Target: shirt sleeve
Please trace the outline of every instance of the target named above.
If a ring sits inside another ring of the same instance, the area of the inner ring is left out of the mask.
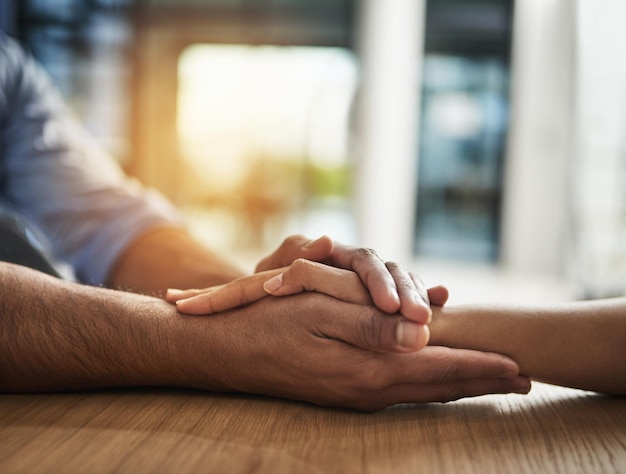
[[[79,281],[95,285],[104,284],[114,263],[126,246],[140,234],[152,228],[182,225],[182,218],[168,201],[157,192],[146,188],[124,174],[118,164],[98,147],[71,115],[44,72],[14,41],[0,34],[0,191],[4,200],[38,228],[48,240],[53,257],[70,265]]]

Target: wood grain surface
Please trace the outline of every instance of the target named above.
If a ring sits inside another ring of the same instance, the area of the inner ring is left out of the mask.
[[[253,472],[283,473],[525,473],[626,473],[626,400],[536,383],[530,395],[493,395],[444,404],[400,405],[376,413],[362,413],[345,410],[320,408],[306,404],[261,397],[206,394],[202,392],[175,390],[133,390],[62,394],[0,395],[0,473],[27,472],[86,472],[244,473]]]

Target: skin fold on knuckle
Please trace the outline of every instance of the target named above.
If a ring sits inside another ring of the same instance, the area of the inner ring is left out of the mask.
[[[435,383],[443,384],[455,383],[463,378],[463,374],[462,361],[456,352],[452,349],[449,349],[441,354],[435,375]]]
[[[291,272],[293,275],[301,277],[308,274],[312,269],[314,267],[314,263],[306,259],[302,258],[296,258],[290,266],[287,272]]]
[[[313,268],[312,262],[301,258],[295,260],[283,274],[283,282],[284,288],[303,290],[308,286],[307,281]]]
[[[211,294],[196,297],[197,304],[193,308],[197,314],[212,314],[220,310],[216,306],[215,295]]]
[[[409,272],[410,278],[411,276],[412,281],[420,296],[426,303],[430,304],[429,296],[428,291],[421,278],[413,272]]]
[[[415,286],[411,278],[409,272],[400,265],[394,262],[386,262],[385,266],[392,277],[398,289],[414,290]]]
[[[396,280],[396,286],[399,292],[408,293],[413,291],[417,291],[416,287],[415,286],[411,281],[404,279],[399,279],[401,280]]]
[[[395,336],[396,326],[397,322],[395,318],[386,317],[370,307],[363,307],[358,314],[356,318],[356,335],[360,345],[366,349],[381,351],[393,351],[396,345]]]
[[[234,290],[235,290],[237,295],[236,299],[237,303],[238,306],[243,305],[248,301],[247,292],[245,285],[239,280],[237,280],[233,282]]]
[[[358,248],[354,251],[351,264],[352,268],[356,269],[360,266],[368,266],[372,264],[372,262],[381,263],[379,264],[384,265],[382,261],[374,249],[370,248]]]
[[[283,248],[288,251],[292,252],[301,248],[305,243],[310,241],[302,235],[296,234],[297,235],[292,235],[286,238],[283,242],[280,248]]]
[[[406,273],[402,266],[395,262],[391,261],[384,262],[386,267],[390,272],[391,273]]]
[[[357,273],[359,277],[366,287],[372,290],[373,286],[382,284],[389,285],[394,285],[393,278],[384,263],[377,254],[375,250],[368,248],[358,248],[353,252],[350,264],[350,268]],[[391,311],[391,307],[386,309]]]

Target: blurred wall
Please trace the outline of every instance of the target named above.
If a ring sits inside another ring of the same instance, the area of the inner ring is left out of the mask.
[[[621,0],[578,0],[576,47],[576,75],[574,110],[575,125],[572,138],[574,150],[571,160],[568,202],[569,206],[568,234],[570,243],[566,263],[569,276],[576,285],[581,297],[606,297],[626,294],[626,49],[626,31],[623,24],[626,14],[626,3]]]
[[[420,69],[423,52],[424,13],[425,5],[424,0],[364,0],[360,4],[358,49],[362,66],[362,84],[358,106],[356,154],[357,163],[356,181],[358,217],[361,245],[374,248],[384,260],[408,261],[412,258],[413,225],[415,217],[416,155],[421,73]]]
[[[572,152],[574,96],[575,18],[576,2],[569,0],[533,1],[517,1],[515,14],[513,52],[512,102],[502,215],[502,264],[513,270],[557,274],[563,270],[566,252],[565,241],[565,227],[567,212],[568,165]]]
[[[552,0],[517,2],[513,63],[512,114],[507,162],[503,214],[503,264],[511,270],[563,276],[576,285],[578,295],[583,298],[612,296],[626,294],[626,131],[626,35],[623,22],[626,15],[626,4],[620,0]]]

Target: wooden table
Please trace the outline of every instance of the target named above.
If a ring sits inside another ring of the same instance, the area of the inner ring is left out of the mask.
[[[86,393],[0,396],[0,472],[130,472],[189,472],[354,473],[456,472],[471,473],[626,472],[626,400],[536,383],[530,395],[495,395],[443,404],[399,405],[377,413],[361,413],[344,410],[319,408],[305,404],[252,396],[224,396],[192,391],[163,390],[113,391]]]

